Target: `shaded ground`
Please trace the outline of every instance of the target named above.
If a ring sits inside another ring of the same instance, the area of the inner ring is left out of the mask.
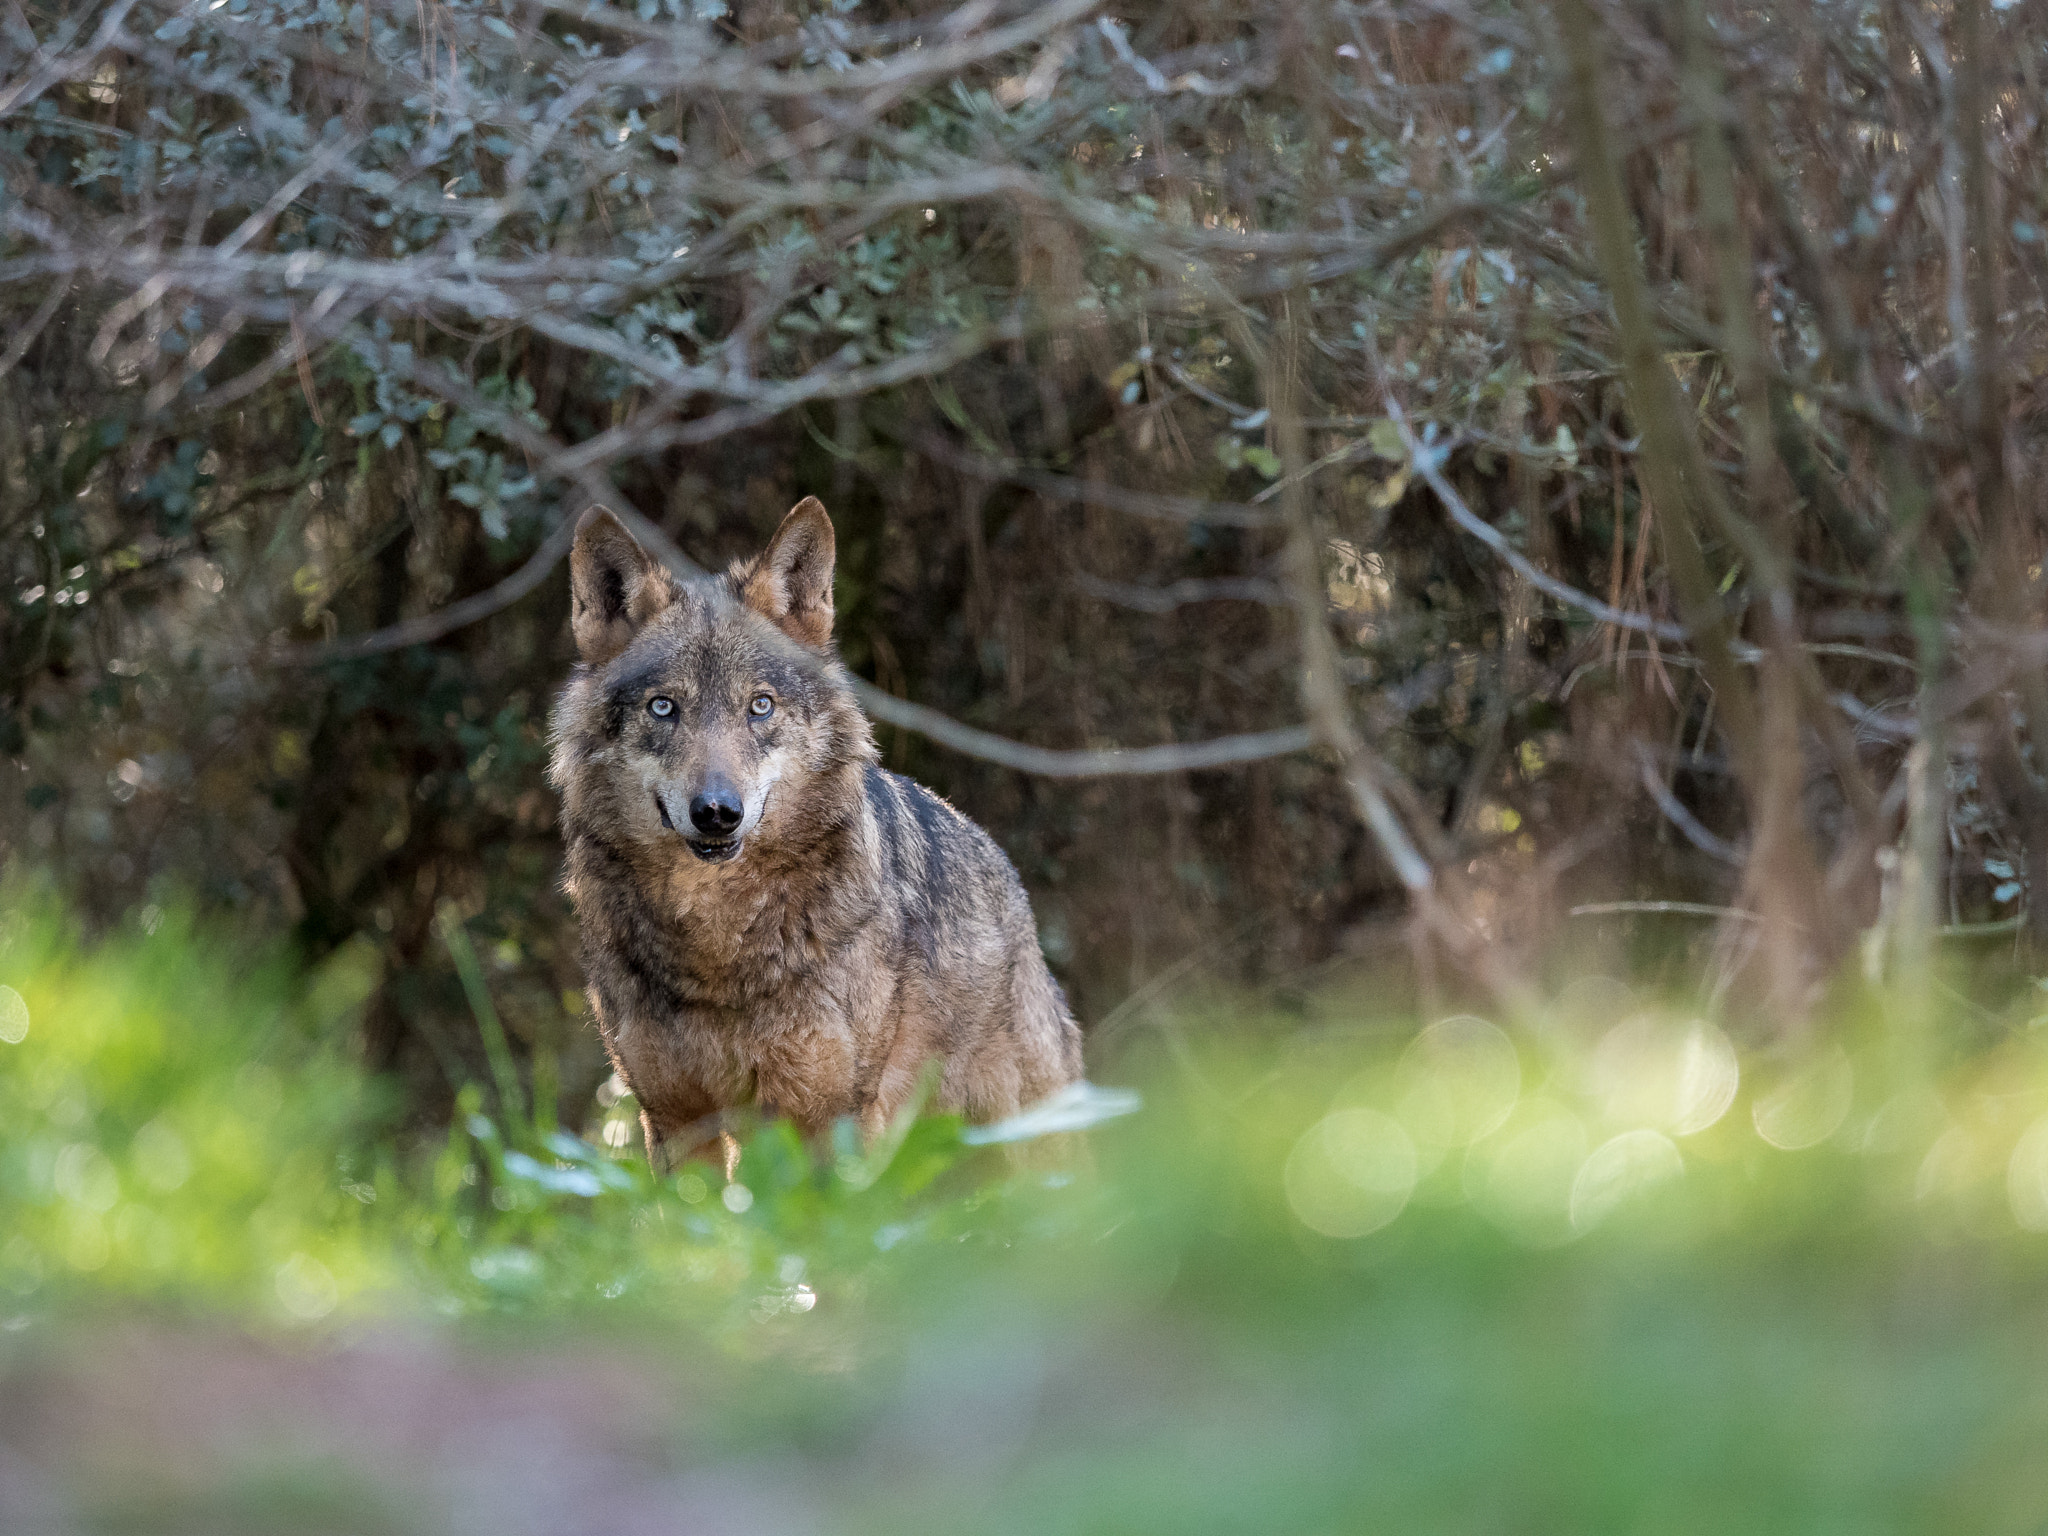
[[[1635,1239],[1559,1257],[1500,1250],[1449,1218],[1356,1264],[1195,1237],[1160,1271],[1157,1251],[1034,1256],[847,1328],[830,1293],[810,1317],[769,1322],[717,1353],[640,1316],[624,1330],[595,1322],[373,1327],[344,1338],[255,1338],[213,1325],[112,1317],[35,1328],[15,1338],[0,1376],[0,1528],[15,1536],[86,1532],[493,1533],[1112,1532],[1418,1530],[2033,1531],[2048,1500],[2048,1473],[2037,1453],[2048,1409],[2048,1285],[1995,1278],[1984,1254],[1940,1251],[1659,1253]]]

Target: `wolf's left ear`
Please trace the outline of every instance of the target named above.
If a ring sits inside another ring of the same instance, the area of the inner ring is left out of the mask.
[[[571,551],[572,629],[581,658],[588,664],[603,665],[624,650],[641,626],[664,610],[671,600],[671,586],[667,575],[610,510],[594,505],[580,517]]]
[[[829,648],[834,617],[832,586],[836,544],[833,528],[823,504],[815,497],[806,497],[787,514],[764,552],[740,575],[739,592],[743,602],[802,644],[821,650]]]

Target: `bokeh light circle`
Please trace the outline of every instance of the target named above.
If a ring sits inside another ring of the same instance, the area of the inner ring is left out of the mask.
[[[2020,1137],[2011,1155],[2007,1169],[2007,1192],[2014,1218],[2022,1229],[2038,1232],[2048,1231],[2048,1117],[2034,1122]]]
[[[20,993],[10,986],[0,984],[0,1043],[19,1044],[25,1039],[30,1027],[30,1016],[28,1008]]]
[[[318,1260],[302,1252],[296,1252],[279,1267],[275,1279],[275,1288],[280,1303],[290,1315],[304,1321],[315,1321],[333,1311],[339,1299],[339,1288],[330,1270]]]
[[[1988,1166],[1996,1164],[1995,1154],[1987,1157],[1986,1142],[1979,1128],[1964,1122],[1949,1125],[1930,1145],[1916,1172],[1913,1198],[1921,1202],[1964,1199],[1979,1184]],[[2012,1164],[2008,1163],[2009,1189]]]
[[[1467,1159],[1464,1182],[1467,1196],[1482,1215],[1520,1242],[1541,1248],[1568,1241],[1573,1234],[1570,1217],[1571,1198],[1577,1175],[1587,1156],[1587,1136],[1580,1119],[1556,1106],[1540,1100],[1525,1104],[1516,1116],[1525,1123],[1508,1125],[1495,1141],[1473,1149]]]
[[[1573,1181],[1570,1202],[1570,1220],[1575,1231],[1588,1231],[1633,1197],[1684,1172],[1683,1159],[1673,1142],[1656,1130],[1641,1128],[1619,1134],[1595,1149],[1582,1164]]]
[[[1418,1144],[1438,1149],[1468,1146],[1500,1129],[1512,1112],[1521,1090],[1521,1067],[1515,1047],[1503,1030],[1475,1015],[1457,1015],[1443,1019],[1422,1031],[1404,1052],[1393,1075],[1400,1121]]]
[[[1417,1175],[1417,1151],[1407,1131],[1395,1119],[1371,1109],[1353,1108],[1333,1111],[1302,1134],[1290,1153],[1282,1175],[1288,1205],[1300,1221],[1313,1230],[1332,1238],[1356,1238],[1380,1229],[1400,1214],[1413,1190]]]
[[[1757,1132],[1766,1142],[1782,1150],[1804,1150],[1827,1140],[1846,1120],[1854,1097],[1854,1070],[1846,1052],[1836,1045],[1790,1073],[1752,1105],[1752,1117]]]
[[[1722,1031],[1706,1020],[1696,1019],[1681,1024],[1648,1015],[1628,1019],[1607,1032],[1593,1051],[1590,1064],[1592,1087],[1613,1119],[1656,1127],[1678,1137],[1696,1134],[1720,1121],[1734,1101],[1740,1084],[1740,1067],[1734,1046]]]
[[[143,1180],[158,1190],[167,1193],[174,1191],[185,1183],[192,1171],[192,1161],[184,1140],[163,1116],[139,1128],[132,1142],[133,1163]]]
[[[58,1152],[53,1164],[52,1181],[56,1192],[72,1205],[97,1215],[110,1211],[119,1200],[120,1186],[115,1166],[98,1147],[88,1142],[68,1144]]]

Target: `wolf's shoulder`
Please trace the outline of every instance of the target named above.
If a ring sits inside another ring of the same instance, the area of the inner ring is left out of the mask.
[[[989,833],[936,792],[915,781],[870,763],[863,774],[863,796],[872,808],[884,843],[899,855],[913,852],[922,856],[915,861],[935,872],[946,866],[1016,883],[1014,865]]]
[[[915,781],[870,762],[863,772],[863,794],[885,824],[915,830],[930,839],[939,841],[958,836],[975,836],[992,842],[985,830],[938,793]]]

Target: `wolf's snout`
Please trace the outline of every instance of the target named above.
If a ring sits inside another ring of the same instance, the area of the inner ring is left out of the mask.
[[[723,780],[713,780],[691,799],[689,809],[691,823],[700,834],[710,837],[726,837],[738,827],[744,816],[744,806],[738,792]]]

